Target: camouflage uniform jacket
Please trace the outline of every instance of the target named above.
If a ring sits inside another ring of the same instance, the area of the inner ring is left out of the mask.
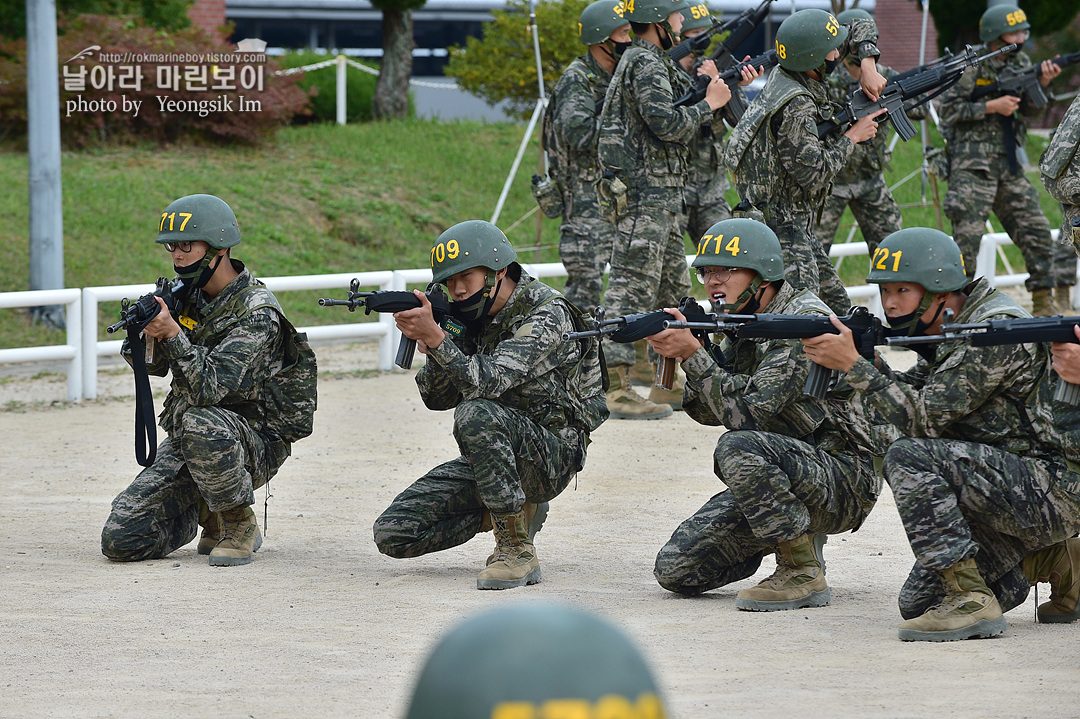
[[[1028,68],[1032,63],[1027,54],[1021,51],[1008,55],[1003,61],[1000,55],[967,70],[956,85],[943,93],[939,103],[942,134],[946,141],[951,170],[976,170],[989,171],[1006,156],[1005,133],[1001,114],[986,115],[986,101],[995,98],[987,97],[972,101],[971,96],[975,89],[994,82],[1000,70],[1007,66],[1016,69]],[[1007,119],[1013,124],[1017,145],[1022,148],[1026,145],[1027,122],[1041,118],[1047,108],[1036,110],[1025,95],[1020,104],[1018,113]]]
[[[724,138],[730,128],[735,126],[736,122],[725,107],[711,113],[709,120],[702,124],[692,138],[688,147],[688,159],[689,171],[686,186],[701,186],[713,180],[725,171],[723,155],[724,151]],[[735,86],[731,92],[743,94],[744,103],[748,104],[743,87]],[[688,80],[693,84],[694,78],[687,73]]]
[[[549,101],[549,108],[544,117],[543,132],[544,144],[549,157],[549,175],[566,191],[584,187],[592,188],[600,177],[596,151],[599,122],[598,105],[604,98],[612,75],[588,54],[573,61],[554,86]],[[595,197],[595,189],[590,190]]]
[[[799,340],[751,339],[729,341],[726,337],[714,350],[724,356],[721,364],[702,347],[682,363],[686,376],[683,406],[688,415],[701,424],[716,426],[721,425],[733,430],[761,430],[813,442],[813,435],[825,419],[826,411],[822,402],[802,393],[810,367]],[[816,295],[807,290],[795,290],[785,283],[763,311],[781,314],[829,315],[830,310]]]
[[[705,99],[690,107],[673,107],[674,100],[690,89],[689,78],[659,47],[636,37],[620,59],[607,92],[601,120],[598,142],[598,155],[602,169],[614,171],[628,188],[627,199],[630,203],[652,206],[678,213],[682,211],[682,191],[686,181],[688,145],[702,124],[710,121],[712,113]]]
[[[233,265],[241,273],[211,300],[186,306],[183,313],[198,323],[191,329],[184,329],[175,337],[155,342],[154,362],[147,365],[148,373],[158,376],[172,375],[171,387],[159,416],[160,426],[170,434],[180,428],[183,415],[191,407],[216,406],[242,415],[255,432],[266,433],[268,400],[265,385],[272,376],[281,370],[284,360],[283,315],[271,292],[255,279],[240,261],[233,259]],[[130,364],[130,351],[125,340],[122,352]],[[273,307],[262,306],[249,312],[249,308],[270,303]],[[282,442],[284,451],[288,455],[288,443]]]
[[[854,144],[843,133],[833,133],[821,140],[817,134],[817,124],[833,115],[834,107],[825,84],[811,78],[806,74],[777,67],[730,135],[725,156],[726,166],[734,168],[737,190],[741,199],[748,201],[764,213],[767,221],[775,214],[796,215],[814,214],[829,191],[833,180],[847,162],[854,150]],[[853,53],[861,59],[879,56],[876,46],[877,30],[873,21],[854,20],[848,38],[839,48],[842,57]]]
[[[1076,206],[1080,204],[1080,159],[1077,155],[1077,150],[1080,145],[1080,98],[1074,99],[1053,135],[1040,161],[1040,168],[1044,185],[1051,196],[1063,204]]]
[[[520,278],[504,307],[485,324],[478,337],[450,335],[428,354],[428,360],[416,375],[416,382],[426,406],[434,410],[452,409],[464,400],[488,399],[525,413],[532,420],[575,446],[586,436],[576,412],[572,391],[567,384],[575,380],[572,371],[581,357],[580,343],[562,341],[562,335],[575,329],[569,304],[558,292],[528,275],[523,269]]]
[[[834,183],[838,185],[854,184],[868,178],[876,177],[888,169],[891,158],[889,147],[889,133],[885,131],[888,125],[883,124],[874,138],[868,143],[855,145],[854,150],[847,163],[835,178]],[[835,103],[842,104],[857,90],[861,88],[859,81],[853,79],[846,69],[839,67],[829,76],[827,84],[830,98]],[[888,80],[900,73],[889,67],[877,65],[878,72]],[[926,115],[925,105],[908,113],[908,117],[914,120],[922,120]]]
[[[1049,436],[1039,437],[1032,430],[1031,414],[1027,402],[1043,380],[1049,366],[1048,345],[1028,344],[976,347],[964,342],[946,342],[936,346],[933,362],[920,358],[912,370],[895,374],[886,366],[881,373],[866,359],[860,358],[845,377],[849,385],[860,392],[877,412],[905,436],[962,440],[980,443],[1018,454],[1060,454],[1052,447],[1060,442]],[[1030,315],[1009,297],[991,287],[985,279],[980,279],[963,289],[968,296],[955,321],[962,324]]]

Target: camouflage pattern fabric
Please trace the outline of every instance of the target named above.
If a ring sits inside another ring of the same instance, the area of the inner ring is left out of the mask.
[[[539,503],[553,500],[568,485],[583,461],[584,449],[567,442],[558,435],[530,420],[526,414],[496,401],[478,398],[463,401],[455,408],[454,435],[462,455],[434,468],[399,494],[375,522],[373,528],[374,540],[381,553],[396,558],[410,558],[460,545],[478,533],[484,508],[498,515],[518,511],[525,501]]]
[[[579,343],[561,341],[561,335],[574,329],[570,305],[554,290],[521,271],[518,283],[505,305],[482,329],[478,337],[450,336],[429,354],[427,362],[416,374],[416,382],[427,408],[438,410],[455,408],[454,431],[462,456],[432,470],[399,495],[375,523],[373,533],[380,551],[394,557],[416,556],[459,544],[476,533],[484,506],[497,515],[519,511],[524,501],[546,502],[559,494],[584,464],[588,436],[568,387],[582,351]]]
[[[732,132],[725,157],[726,165],[735,168],[736,188],[741,199],[749,202],[762,212],[766,222],[778,235],[784,254],[786,280],[797,287],[812,289],[838,314],[845,314],[850,307],[850,301],[835,269],[814,233],[818,213],[835,177],[845,165],[854,150],[854,144],[842,133],[834,133],[822,140],[817,137],[817,124],[834,113],[826,86],[804,74],[778,67],[772,72],[762,92],[757,95],[744,116]],[[849,36],[839,49],[841,57],[851,53],[860,59],[879,56],[876,46],[877,28],[871,20],[857,19],[852,22]]]
[[[680,217],[680,228],[683,234],[689,233],[691,243],[695,244],[714,223],[731,218],[731,209],[725,197],[729,184],[723,157],[723,141],[730,125],[734,126],[735,120],[729,117],[725,107],[713,113],[709,121],[702,125],[689,143],[687,180],[684,192],[684,210]],[[736,85],[732,92],[741,94],[747,103],[744,90]]]
[[[992,210],[1022,253],[1030,276],[1025,284],[1029,291],[1075,284],[1075,265],[1069,268],[1065,253],[1054,251],[1049,224],[1040,207],[1037,193],[1020,169],[1014,174],[1009,168],[1005,123],[1012,127],[1016,144],[1022,148],[1026,142],[1028,121],[1040,118],[1046,111],[1033,108],[1027,96],[1022,99],[1018,112],[1011,118],[985,114],[986,98],[973,101],[969,98],[976,88],[993,82],[1004,67],[1021,69],[1032,65],[1026,53],[1017,52],[1004,59],[1000,55],[965,72],[960,81],[942,95],[940,105],[941,126],[950,163],[949,187],[944,200],[944,210],[952,224],[952,233],[963,254],[968,276],[974,278],[976,257],[987,218]]]
[[[890,160],[888,124],[882,124],[877,135],[867,144],[856,145],[851,157],[834,179],[832,192],[826,199],[815,233],[827,254],[834,240],[844,209],[850,207],[872,255],[878,244],[888,235],[901,229],[902,218],[900,210],[883,176]],[[847,71],[846,66],[842,63],[828,79],[827,86],[831,100],[838,103],[844,102],[860,86]],[[887,79],[899,74],[891,68],[879,65],[877,69]],[[925,115],[925,108],[919,108],[907,114],[912,119],[922,119]]]
[[[682,363],[686,376],[683,406],[689,416],[702,424],[727,426],[714,451],[714,473],[729,488],[713,497],[694,515],[682,523],[658,554],[653,573],[662,587],[685,594],[698,594],[754,574],[765,552],[808,531],[834,533],[857,529],[875,503],[882,481],[874,475],[872,455],[839,430],[844,422],[829,415],[825,403],[802,393],[810,365],[798,340],[743,340],[721,343],[722,366],[703,348]],[[821,315],[830,313],[828,307],[810,291],[793,289],[786,283],[763,310],[772,313]],[[846,422],[860,421],[849,415]]]
[[[1071,247],[1080,254],[1080,233],[1072,223],[1080,217],[1080,161],[1075,150],[1080,146],[1080,101],[1074,99],[1053,135],[1049,144],[1040,161],[1040,168],[1043,183],[1049,194],[1062,204],[1063,219],[1058,242]]]
[[[1080,475],[1069,470],[1064,461],[1026,457],[983,444],[953,440],[929,439],[902,439],[893,444],[886,455],[884,469],[920,569],[913,570],[900,595],[900,611],[905,617],[915,616],[944,595],[939,580],[929,570],[941,570],[973,556],[984,579],[992,585],[1016,570],[1025,555],[1075,535],[1080,528]],[[1026,599],[1027,585],[1024,581],[1022,597],[1015,590],[1006,593],[1004,611]]]
[[[240,262],[232,260],[240,275],[212,300],[184,310],[199,324],[171,339],[156,342],[155,357],[147,370],[158,376],[172,374],[172,384],[159,419],[169,437],[161,442],[154,464],[141,472],[127,489],[114,499],[111,513],[102,532],[102,552],[111,559],[128,561],[162,557],[193,539],[198,516],[197,504],[200,496],[214,512],[253,504],[253,490],[267,483],[290,453],[290,445],[267,432],[265,384],[281,368],[283,353],[282,319],[276,310],[264,306],[249,312],[244,302],[263,303],[263,294],[243,291],[256,283]],[[123,353],[130,363],[130,350],[125,342]]]
[[[685,248],[677,218],[682,211],[688,144],[700,126],[712,116],[705,100],[691,107],[673,108],[674,99],[690,88],[686,74],[659,48],[637,37],[623,55],[608,90],[601,121],[598,150],[602,167],[615,172],[627,186],[627,209],[616,221],[617,234],[611,256],[611,271],[603,302],[609,317],[656,309],[666,302],[671,306],[690,288],[690,280],[685,261]],[[635,359],[633,345],[610,343],[604,347],[608,366],[632,365]]]
[[[559,248],[560,259],[567,270],[567,279],[563,289],[564,296],[587,314],[600,302],[603,290],[603,275],[610,257],[616,229],[600,212],[596,189],[600,174],[596,154],[599,119],[596,106],[604,98],[611,76],[590,54],[573,61],[553,88],[544,120],[544,145],[549,157],[549,174],[562,190],[564,210]]]

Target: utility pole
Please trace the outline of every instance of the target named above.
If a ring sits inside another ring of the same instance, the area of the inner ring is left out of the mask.
[[[56,9],[55,0],[26,0],[27,34],[27,97],[29,160],[30,260],[29,277],[31,290],[64,288],[60,127]],[[64,328],[64,313],[61,305],[34,307],[31,312],[36,320]]]

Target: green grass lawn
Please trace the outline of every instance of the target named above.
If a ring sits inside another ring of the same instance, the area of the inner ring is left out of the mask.
[[[273,144],[261,148],[147,147],[64,153],[62,160],[64,219],[65,278],[67,287],[144,283],[172,273],[168,254],[153,242],[162,210],[173,199],[191,193],[211,193],[226,199],[236,212],[244,241],[235,253],[259,276],[296,275],[425,267],[432,240],[445,228],[464,219],[490,218],[524,131],[522,125],[412,120],[344,126],[322,124],[286,129]],[[0,292],[29,288],[27,156],[23,152],[0,151]],[[535,213],[514,227],[510,226],[536,207],[528,188],[537,157],[535,136],[532,150],[526,154],[499,222],[525,261],[557,262],[558,222],[545,220],[537,238]],[[63,343],[63,332],[33,325],[25,310],[0,310],[0,347]],[[282,292],[281,301],[295,325],[359,320],[357,315],[315,305],[320,292]],[[919,139],[897,145],[888,179],[892,183],[920,165]],[[843,262],[842,276],[847,284],[863,284],[867,260],[851,257]],[[935,224],[933,205],[904,209],[905,226]],[[920,202],[920,182],[918,177],[895,192],[900,204]],[[1060,224],[1060,209],[1042,190],[1036,173],[1031,179],[1039,188],[1052,226]],[[106,303],[101,308],[101,328],[116,318],[119,303]],[[1028,155],[1038,159],[1044,140],[1032,138]],[[1014,268],[1023,268],[1018,250],[1007,249]],[[846,238],[847,228],[840,228],[838,242]]]

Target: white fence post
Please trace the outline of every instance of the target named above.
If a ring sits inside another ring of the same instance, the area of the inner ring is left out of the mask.
[[[339,54],[336,59],[336,121],[338,125],[346,125],[346,58],[344,54]]]
[[[67,400],[78,401],[82,395],[82,379],[81,366],[82,356],[81,325],[79,321],[81,314],[81,291],[77,289],[55,289],[0,293],[0,309],[43,306],[61,304],[66,305],[66,343],[62,345],[53,345],[4,349],[0,349],[0,364],[63,360],[67,360]]]

